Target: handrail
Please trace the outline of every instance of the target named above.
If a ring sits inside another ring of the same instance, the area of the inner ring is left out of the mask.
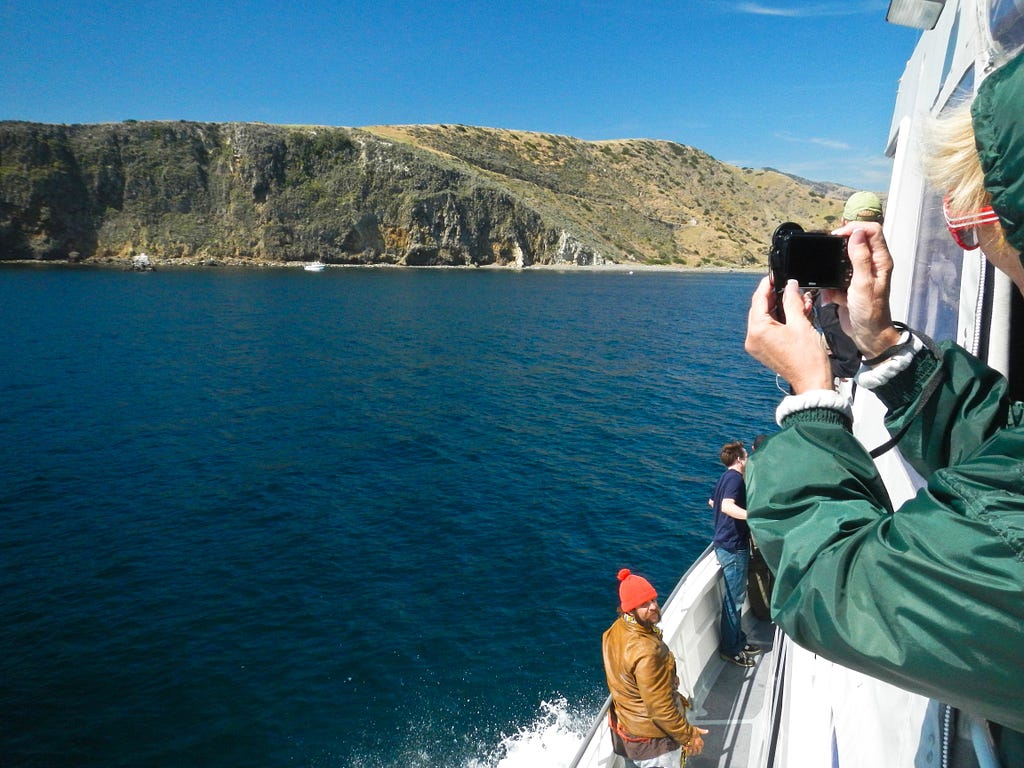
[[[598,730],[605,724],[612,697],[609,694],[589,731],[568,768],[578,768],[580,762],[583,758]],[[663,611],[667,612],[669,606],[676,597],[686,580],[693,572],[697,566],[713,549],[713,545],[708,545],[704,551],[698,556],[679,580],[663,606]]]
[[[598,729],[606,723],[607,714],[611,703],[611,696],[609,695],[577,752],[573,760],[567,768],[578,768],[580,762],[583,758],[589,747],[591,742],[597,734]]]
[[[693,562],[677,583],[669,597],[662,607],[663,612],[667,611],[668,607],[681,589],[687,579],[693,572],[701,561],[710,553],[713,551],[714,545],[710,543],[705,549]]]
[[[1001,768],[1001,762],[997,755],[989,724],[986,720],[964,713],[969,725],[971,738],[980,768]]]
[[[780,627],[776,626],[773,644],[775,654],[771,679],[772,695],[770,707],[770,734],[767,740],[766,749],[762,754],[764,768],[774,768],[777,760],[784,708],[787,696],[786,681],[787,667],[789,663],[789,649],[786,643],[791,642]]]

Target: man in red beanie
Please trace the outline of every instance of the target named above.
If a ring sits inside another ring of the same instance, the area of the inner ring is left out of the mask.
[[[661,618],[656,592],[650,582],[625,568],[619,571],[620,616],[604,634],[602,645],[605,672],[612,700],[609,721],[616,753],[626,757],[628,766],[639,768],[678,768],[685,763],[685,756],[699,755],[703,748],[702,735],[708,732],[688,723],[685,712],[689,702],[679,693],[675,657],[662,639],[661,630],[656,626]]]

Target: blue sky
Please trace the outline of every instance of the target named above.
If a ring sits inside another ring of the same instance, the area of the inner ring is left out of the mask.
[[[111,0],[0,0],[0,118],[55,123],[91,123],[136,119],[233,121],[354,126],[419,123],[453,123],[564,134],[584,139],[647,138],[671,140],[699,148],[725,162],[752,167],[773,167],[808,178],[879,190],[886,189],[890,164],[883,156],[898,80],[920,33],[884,23],[887,0],[833,2],[697,0],[634,3],[599,0],[545,1],[261,0],[126,2]]]

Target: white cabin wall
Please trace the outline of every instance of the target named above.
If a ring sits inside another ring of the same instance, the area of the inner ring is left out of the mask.
[[[1002,272],[995,270],[991,316],[991,329],[1005,330],[1011,327],[1010,309],[1012,296],[1016,289],[1012,281]],[[1009,346],[1011,341],[1010,334],[1003,332],[990,333],[987,362],[991,367],[1008,377],[1009,371],[1010,350]]]
[[[894,319],[903,320],[907,317],[912,283],[912,261],[917,245],[917,233],[925,184],[915,154],[907,150],[915,139],[913,131],[914,120],[908,114],[900,119],[893,136],[894,150],[894,161],[888,196],[885,224],[883,228],[894,262],[890,298]]]
[[[783,722],[786,726],[779,743],[774,766],[833,766],[833,737],[839,766],[884,766],[888,768],[920,768],[937,765],[938,753],[931,762],[926,755],[919,755],[919,744],[929,703],[927,699],[905,692],[886,683],[831,663],[806,650],[791,644],[787,669],[787,694],[784,704]]]

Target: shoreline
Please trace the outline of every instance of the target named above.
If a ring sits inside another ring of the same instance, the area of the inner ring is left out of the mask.
[[[400,269],[423,270],[481,270],[485,271],[534,272],[653,273],[761,274],[767,272],[767,266],[741,267],[716,266],[712,267],[637,263],[609,263],[597,265],[581,265],[569,263],[537,264],[521,267],[494,264],[480,265],[454,265],[414,266],[395,264],[335,264],[327,263],[325,269]],[[93,262],[87,261],[23,259],[19,260],[0,260],[0,267],[63,267],[138,272],[206,269],[301,270],[307,262],[255,262],[181,263],[159,262],[153,264],[151,269],[133,269],[131,262]]]
[[[767,264],[763,267],[695,267],[682,265],[636,264],[612,263],[614,264],[593,265],[553,264],[535,265],[523,268],[522,271],[583,271],[606,272],[673,272],[696,273],[727,273],[758,274],[767,271]]]

